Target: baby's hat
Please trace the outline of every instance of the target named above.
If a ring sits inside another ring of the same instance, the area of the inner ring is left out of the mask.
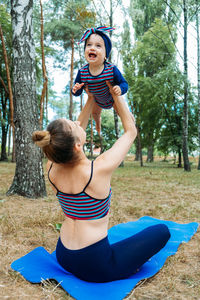
[[[111,41],[109,37],[105,32],[108,32],[113,30],[116,28],[101,26],[100,27],[87,29],[86,31],[79,42],[80,43],[84,41],[85,41],[84,50],[86,46],[86,41],[89,37],[90,35],[94,33],[100,35],[103,39],[105,44],[106,54],[106,58],[108,58],[110,54],[111,48],[112,50],[112,45]]]

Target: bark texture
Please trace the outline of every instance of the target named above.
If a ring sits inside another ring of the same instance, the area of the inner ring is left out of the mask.
[[[153,162],[154,160],[154,145],[152,144],[153,145],[149,145],[147,151],[147,162]]]
[[[9,94],[6,86],[3,80],[0,75],[0,95],[1,103],[0,114],[1,132],[2,137],[1,138],[1,150],[0,161],[7,161],[8,159],[6,151],[6,146],[8,129],[8,125],[5,120],[6,120],[7,114],[6,109],[7,111],[7,102]],[[2,89],[1,90],[1,85],[4,88]]]
[[[32,132],[39,129],[38,118],[38,107],[36,95],[35,52],[33,37],[32,12],[33,8],[33,0],[11,0],[11,6],[12,27],[13,33],[13,82],[14,114],[15,134],[16,156],[16,166],[15,175],[11,186],[7,194],[18,194],[26,197],[35,198],[47,195],[46,192],[43,170],[42,157],[40,149],[32,143]]]
[[[197,41],[197,72],[198,90],[198,142],[199,150],[198,148],[199,154],[198,165],[197,169],[200,170],[200,49],[199,32],[199,17],[198,0],[196,0],[196,23]]]
[[[47,95],[48,83],[48,79],[46,71],[45,59],[44,50],[44,37],[43,14],[43,10],[42,1],[40,0],[41,16],[41,41],[42,59],[42,63],[43,81],[43,87],[40,102],[40,117],[39,121],[41,130],[43,127],[43,121],[44,109],[45,95],[46,97],[46,111],[47,109],[48,98]]]
[[[183,0],[184,21],[184,99],[183,118],[183,152],[184,170],[187,171],[191,171],[188,154],[188,67],[187,48],[187,27],[188,21],[187,14],[188,16],[187,5],[186,0]]]

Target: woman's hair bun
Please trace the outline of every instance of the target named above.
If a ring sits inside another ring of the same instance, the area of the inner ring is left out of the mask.
[[[34,143],[38,146],[42,148],[50,144],[50,135],[49,131],[34,131],[32,135],[32,139]]]

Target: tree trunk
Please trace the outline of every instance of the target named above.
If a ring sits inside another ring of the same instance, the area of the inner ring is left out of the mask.
[[[44,51],[44,37],[43,20],[43,12],[42,1],[40,0],[41,16],[41,42],[42,58],[42,62],[43,80],[43,86],[41,98],[40,103],[40,117],[39,121],[41,130],[43,127],[43,122],[44,108],[44,104],[45,94],[47,99],[47,90],[48,80],[46,72],[45,58]],[[46,105],[48,101],[46,98]]]
[[[4,58],[5,63],[6,71],[8,86],[9,99],[10,111],[10,123],[12,127],[13,131],[13,145],[12,162],[16,161],[15,160],[15,150],[14,152],[15,146],[15,142],[14,135],[15,129],[13,119],[14,110],[13,103],[13,95],[11,85],[10,73],[9,68],[7,54],[5,45],[3,36],[3,32],[0,24],[0,36],[2,43],[3,52]]]
[[[137,137],[135,145],[136,145],[135,161],[139,161],[140,159],[140,153],[139,142],[138,137]]]
[[[196,0],[196,22],[197,40],[197,74],[198,90],[197,88],[198,94],[198,138],[199,154],[198,165],[197,169],[200,170],[200,49],[199,32],[199,13],[198,0]]]
[[[114,121],[115,129],[116,139],[120,138],[119,137],[119,131],[118,120],[118,116],[115,110],[113,110],[114,114]]]
[[[178,168],[182,168],[182,164],[181,153],[181,149],[179,149],[178,152]]]
[[[8,139],[8,158],[10,155],[11,141],[11,132],[12,128],[13,127],[9,126],[9,130]]]
[[[2,128],[2,137],[1,152],[1,156],[0,161],[8,161],[8,159],[6,151],[7,136],[8,130],[8,124],[7,126],[3,125]]]
[[[72,120],[73,120],[73,98],[71,90],[72,90],[73,84],[73,78],[74,62],[74,38],[72,38],[71,41],[71,47],[72,51],[71,56],[71,61],[70,76],[70,100],[69,115],[69,119]]]
[[[183,0],[184,21],[184,100],[183,119],[183,146],[182,144],[183,150],[184,170],[187,171],[191,171],[188,155],[188,68],[187,49],[187,21],[188,23],[187,16],[188,12],[187,11],[186,0]]]
[[[147,156],[147,162],[153,162],[154,160],[154,153],[153,155],[154,151],[154,145],[153,144],[149,146],[148,145]]]
[[[6,150],[7,137],[8,129],[8,124],[6,124],[6,114],[7,100],[8,94],[9,93],[5,92],[5,97],[4,95],[3,91],[1,97],[2,112],[2,114],[0,109],[1,126],[2,137],[1,138],[2,142],[1,143],[1,154],[0,161],[6,161],[8,160]]]
[[[115,129],[116,139],[120,138],[119,137],[119,131],[118,116],[115,110],[113,110],[114,118]],[[110,0],[110,9],[109,22],[110,27],[113,27],[113,7],[112,0]],[[112,38],[112,31],[109,32],[110,38],[111,40]],[[111,55],[110,53],[109,60],[110,62],[112,59]]]
[[[32,22],[33,0],[13,0],[11,3],[11,13],[13,36],[13,68],[14,114],[15,131],[16,153],[16,164],[15,175],[11,186],[7,193],[8,195],[17,194],[27,197],[34,198],[44,196],[46,195],[45,181],[44,181],[42,157],[40,149],[32,143],[32,132],[39,129],[38,118],[38,109],[36,93],[35,55],[35,51],[33,37],[33,26]]]
[[[140,130],[138,126],[137,129],[137,133],[138,141],[138,145],[140,156],[140,166],[143,167],[143,161],[142,150],[141,139],[140,134]]]
[[[2,136],[1,141],[2,139],[1,146],[1,155],[0,160],[3,161],[7,161],[6,145],[7,139],[8,125],[6,125],[6,118],[7,116],[6,111],[7,105],[7,101],[9,94],[6,86],[3,80],[0,75],[0,82],[4,89],[5,90],[1,90],[1,94],[0,99],[1,97],[1,102],[2,112],[0,108],[0,119]]]

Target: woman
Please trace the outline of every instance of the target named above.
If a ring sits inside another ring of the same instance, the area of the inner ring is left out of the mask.
[[[47,164],[49,180],[64,212],[66,217],[62,225],[59,238],[56,249],[56,253],[57,259],[61,266],[81,279],[86,281],[97,282],[106,282],[125,278],[131,275],[151,257],[164,247],[170,236],[168,228],[163,224],[152,226],[129,238],[114,244],[110,245],[107,237],[111,191],[110,182],[113,171],[117,168],[124,159],[136,137],[136,128],[131,115],[122,97],[116,97],[109,83],[107,83],[112,94],[124,128],[124,133],[115,143],[110,149],[99,156],[92,162],[86,157],[82,147],[86,141],[86,135],[85,131],[94,101],[92,94],[87,91],[88,95],[88,99],[76,122],[64,119],[59,119],[50,123],[46,131],[38,131],[33,133],[33,140],[37,145],[41,147],[49,160]]]

